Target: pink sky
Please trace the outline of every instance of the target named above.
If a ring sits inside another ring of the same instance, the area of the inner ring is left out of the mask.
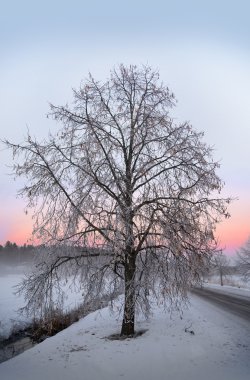
[[[245,202],[234,201],[229,208],[232,217],[219,224],[216,231],[216,235],[219,241],[220,248],[223,248],[228,255],[234,255],[237,249],[239,249],[245,242],[250,235],[250,201],[246,199]],[[12,207],[10,208],[5,207],[0,217],[0,244],[4,245],[7,239],[20,245],[31,242],[30,239],[32,235],[32,222],[31,215],[26,215],[23,210],[23,203],[19,200],[14,199],[12,203]],[[11,211],[11,218],[8,216]]]
[[[216,231],[216,235],[219,241],[221,248],[225,247],[225,251],[230,255],[234,254],[236,250],[244,244],[250,235],[250,202],[249,198],[245,197],[245,199],[241,199],[233,201],[229,208],[229,212],[231,213],[231,217],[219,224]]]

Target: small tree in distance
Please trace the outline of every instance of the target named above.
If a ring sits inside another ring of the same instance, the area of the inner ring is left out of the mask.
[[[80,274],[85,298],[108,293],[115,294],[116,289],[122,289],[124,294],[124,305],[121,335],[134,335],[135,312],[137,306],[148,312],[152,296],[169,300],[175,304],[186,298],[188,289],[197,277],[201,266],[209,259],[216,246],[214,235],[215,226],[220,219],[228,216],[226,204],[231,200],[217,197],[223,185],[216,173],[219,164],[212,160],[212,149],[203,142],[203,133],[196,132],[189,123],[175,124],[168,113],[175,104],[175,98],[168,88],[159,82],[159,73],[146,66],[141,67],[120,65],[118,69],[112,70],[109,80],[103,83],[96,81],[91,75],[79,89],[74,91],[74,103],[72,107],[51,105],[50,116],[64,125],[55,136],[50,135],[46,141],[39,142],[29,135],[26,142],[22,144],[5,143],[22,159],[14,168],[15,175],[27,177],[27,185],[19,192],[28,199],[28,207],[34,208],[34,233],[48,248],[48,255],[37,267],[35,272],[23,282],[22,288],[26,296],[28,308],[41,303],[50,294],[51,286],[63,274],[69,276]]]
[[[220,279],[220,285],[223,286],[224,284],[224,279],[229,273],[230,275],[229,265],[230,267],[230,262],[229,258],[222,253],[222,251],[218,251],[213,255],[212,262],[212,267],[218,272]]]
[[[249,237],[245,244],[241,247],[237,253],[237,258],[236,263],[239,269],[240,273],[245,281],[248,281],[250,278],[250,237]]]

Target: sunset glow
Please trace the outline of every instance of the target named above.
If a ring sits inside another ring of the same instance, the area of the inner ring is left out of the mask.
[[[24,214],[23,210],[17,210],[16,214],[12,214],[12,220],[6,218],[4,219],[1,215],[0,222],[0,244],[3,245],[8,241],[14,242],[19,245],[31,244],[32,230],[32,222],[31,218]]]
[[[242,246],[250,235],[250,220],[249,216],[250,202],[245,200],[246,207],[241,210],[236,201],[230,206],[231,217],[217,225],[216,234],[220,248],[224,249],[228,255],[234,255],[238,249]],[[3,245],[8,241],[15,242],[19,245],[28,244],[32,244],[32,222],[31,215],[26,215],[21,207],[20,201],[16,201],[16,211],[12,215],[12,219],[5,223],[8,219],[5,214],[0,216],[0,244]]]

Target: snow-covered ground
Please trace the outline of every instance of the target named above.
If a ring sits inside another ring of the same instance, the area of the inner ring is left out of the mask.
[[[248,380],[250,373],[250,345],[249,324],[245,321],[226,312],[195,296],[191,296],[191,304],[189,309],[185,311],[181,320],[178,314],[171,317],[158,307],[154,307],[154,314],[148,321],[142,320],[137,323],[137,329],[143,329],[148,330],[142,335],[135,339],[117,340],[110,340],[106,338],[114,333],[119,332],[121,321],[106,308],[90,314],[86,317],[63,331],[20,355],[0,365],[0,380],[42,380],[46,379],[75,380],[115,380],[119,379],[130,380],[138,379],[151,380],[188,380],[210,380],[214,379],[227,380]]]
[[[250,378],[250,344],[249,323],[239,317],[233,315],[192,294],[189,309],[185,310],[182,319],[175,313],[171,317],[155,305],[153,316],[147,321],[142,319],[137,322],[137,329],[146,329],[145,333],[135,339],[128,339],[120,341],[106,339],[110,335],[119,332],[121,321],[117,314],[111,314],[108,308],[97,311],[89,315],[60,333],[16,357],[6,362],[0,364],[0,380],[42,380],[47,379],[98,380],[113,379],[176,380],[210,380],[219,378],[221,380],[245,380]],[[17,313],[17,309],[23,305],[23,299],[13,294],[13,286],[20,282],[22,275],[21,271],[14,274],[6,273],[0,277],[0,334],[7,336],[14,324],[19,325],[26,322]],[[205,284],[220,291],[236,294],[242,297],[250,296],[250,290],[228,286],[221,287],[215,284]],[[81,299],[81,295],[70,291],[66,304],[67,308],[75,306]]]
[[[223,280],[224,286],[231,286],[235,288],[250,289],[250,280],[247,281],[243,281],[242,277],[238,274],[230,274],[232,275],[227,275],[223,276]],[[219,275],[210,275],[206,281],[207,282],[212,284],[216,284],[220,285],[220,279]]]
[[[6,267],[6,270],[1,270],[0,281],[0,339],[8,338],[13,330],[17,330],[25,326],[30,320],[25,316],[21,316],[18,309],[24,306],[25,302],[23,297],[15,294],[16,288],[15,288],[21,281],[24,276],[26,268],[24,267],[18,267],[14,269],[10,267]],[[64,310],[74,309],[82,302],[83,298],[81,292],[73,287],[71,288],[65,288],[66,296],[64,302]]]
[[[250,288],[239,288],[234,286],[228,285],[224,285],[222,286],[218,284],[209,283],[205,283],[204,282],[203,287],[212,289],[216,290],[216,292],[229,294],[232,295],[236,295],[243,298],[248,297],[250,298]]]

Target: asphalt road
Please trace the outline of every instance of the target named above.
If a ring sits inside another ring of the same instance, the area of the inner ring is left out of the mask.
[[[224,294],[221,292],[217,292],[216,289],[198,288],[193,288],[191,292],[198,296],[218,306],[231,313],[241,317],[250,322],[250,298],[243,296],[239,295]]]

